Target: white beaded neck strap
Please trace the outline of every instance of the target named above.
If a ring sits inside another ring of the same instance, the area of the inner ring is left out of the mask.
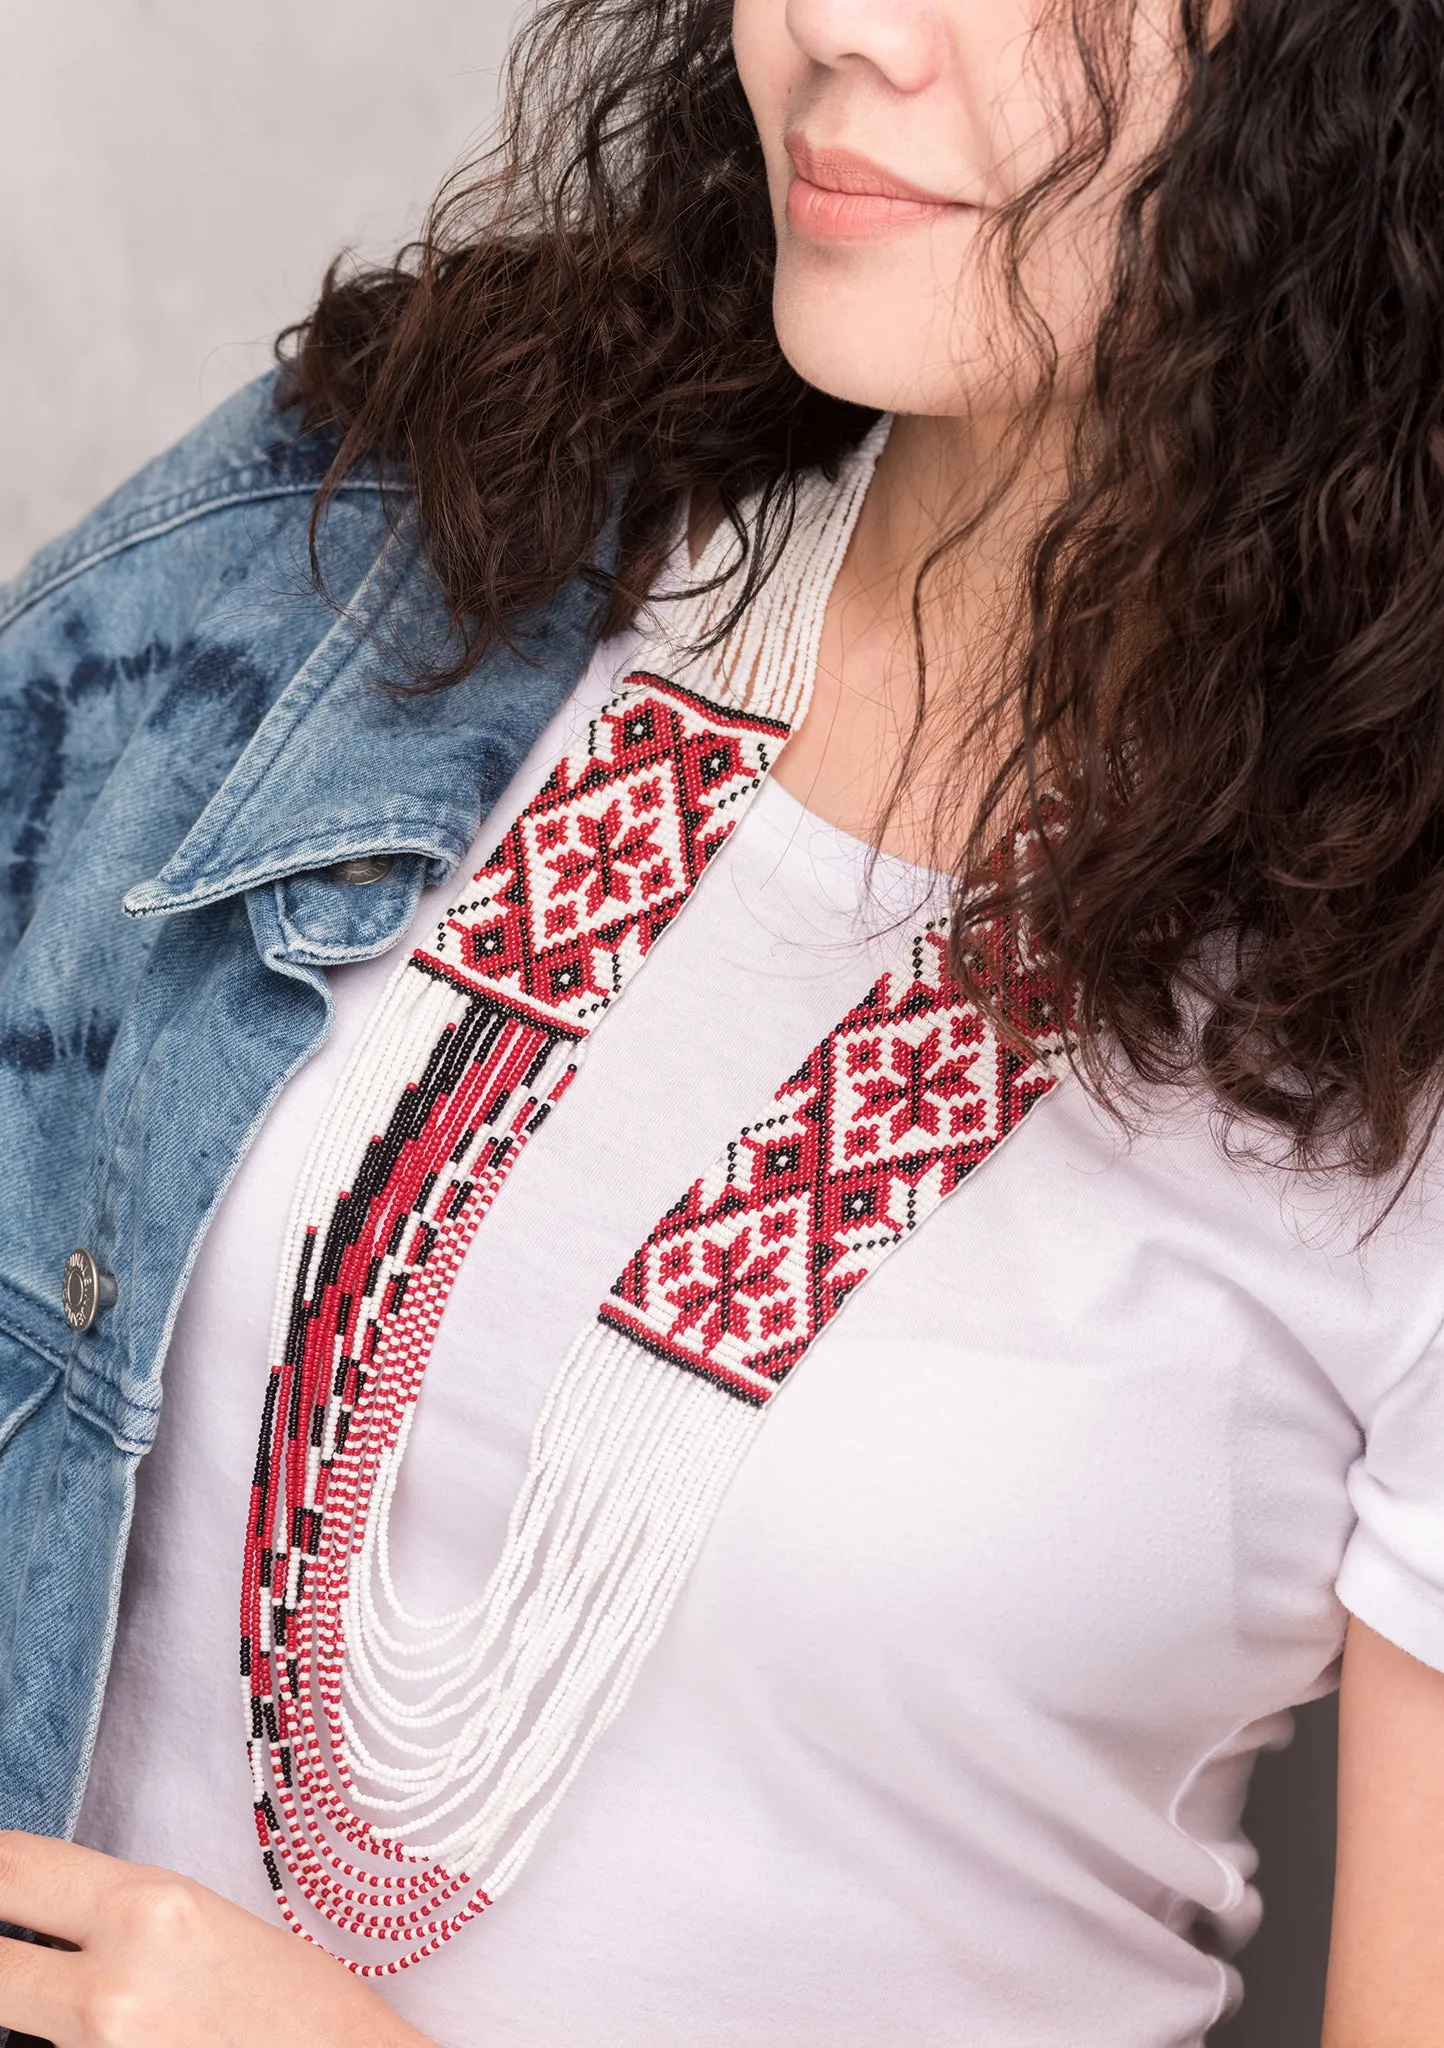
[[[652,1231],[567,1356],[547,1397],[498,1565],[474,1602],[438,1618],[408,1612],[390,1573],[388,1519],[430,1350],[459,1262],[522,1149],[561,1100],[594,1031],[717,854],[806,708],[824,608],[881,441],[879,432],[835,483],[809,478],[778,567],[738,626],[704,662],[688,658],[725,603],[716,593],[675,616],[423,945],[399,967],[338,1084],[300,1182],[282,1263],[242,1582],[241,1653],[258,1837],[283,1917],[365,1974],[390,1974],[431,1954],[510,1885],[593,1744],[622,1706],[772,1396],[858,1283],[973,1171],[1050,1085],[1063,1043],[1056,1005],[1007,932],[993,935],[999,1003],[1045,1050],[1023,1059],[950,982],[941,920],[910,936],[898,961]]]

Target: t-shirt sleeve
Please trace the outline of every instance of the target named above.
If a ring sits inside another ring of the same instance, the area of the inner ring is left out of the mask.
[[[1429,1666],[1444,1671],[1444,1339],[1437,1338],[1416,1363],[1401,1375],[1362,1419],[1365,1447],[1348,1474],[1348,1491],[1357,1519],[1336,1585],[1342,1605],[1366,1625]]]

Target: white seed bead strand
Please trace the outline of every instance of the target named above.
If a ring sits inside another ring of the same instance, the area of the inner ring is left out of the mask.
[[[400,962],[343,1074],[309,1153],[290,1218],[272,1325],[273,1384],[258,1480],[266,1520],[249,1553],[242,1628],[265,1672],[245,1687],[259,1825],[286,1922],[311,1938],[298,1907],[390,1954],[346,1959],[365,1974],[390,1974],[434,1950],[512,1882],[594,1743],[625,1702],[765,1411],[654,1355],[616,1329],[594,1323],[579,1335],[548,1392],[498,1562],[477,1597],[446,1614],[421,1613],[403,1597],[393,1573],[389,1523],[431,1344],[460,1259],[543,1110],[559,1100],[585,1053],[587,1038],[552,1041],[523,1017],[496,1026],[483,1063],[462,1058],[481,1026],[472,996],[407,959]],[[698,658],[731,603],[726,586],[667,607],[638,655],[639,672],[676,677],[706,701],[791,729],[806,715],[825,606],[888,426],[882,421],[835,480],[804,478],[776,569],[724,640]],[[421,1189],[393,1212],[368,1211],[336,1236],[337,1201],[375,1171],[381,1144],[413,1146],[410,1105],[429,1120]],[[334,1259],[360,1275],[324,1357],[296,1348],[335,1278]],[[705,549],[697,580],[720,575],[737,543],[725,526]],[[757,743],[765,774],[787,734]],[[456,909],[439,923],[434,952],[444,957]],[[441,1095],[421,1085],[451,1060]],[[614,970],[629,976],[642,959],[636,947]],[[304,1444],[294,1434],[301,1413],[311,1416]]]

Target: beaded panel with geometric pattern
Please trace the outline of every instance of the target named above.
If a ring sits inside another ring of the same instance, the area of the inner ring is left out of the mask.
[[[947,967],[945,925],[941,919],[913,936],[896,968],[887,972],[779,1089],[766,1115],[742,1130],[717,1161],[660,1220],[618,1280],[599,1318],[654,1353],[755,1404],[767,1401],[855,1288],[990,1154],[1052,1082],[1048,1070],[1007,1043],[960,993]],[[1047,982],[1015,960],[1003,995],[1012,1015],[1045,1041],[1057,1030],[1056,1011]]]
[[[562,759],[445,920],[432,947],[417,950],[415,964],[460,986],[507,999],[518,1013],[576,1038],[592,1030],[683,904],[773,763],[789,729],[775,720],[723,709],[675,683],[635,672],[588,729],[583,747]]]

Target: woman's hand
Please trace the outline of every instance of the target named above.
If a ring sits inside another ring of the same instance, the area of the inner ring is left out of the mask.
[[[365,1984],[322,1951],[169,1871],[127,1863],[75,1845],[25,1834],[0,1832],[0,1920],[64,1942],[66,1949],[0,1939],[0,2026],[41,2037],[61,2048],[309,2048],[422,2048],[424,2038],[402,2023]]]

